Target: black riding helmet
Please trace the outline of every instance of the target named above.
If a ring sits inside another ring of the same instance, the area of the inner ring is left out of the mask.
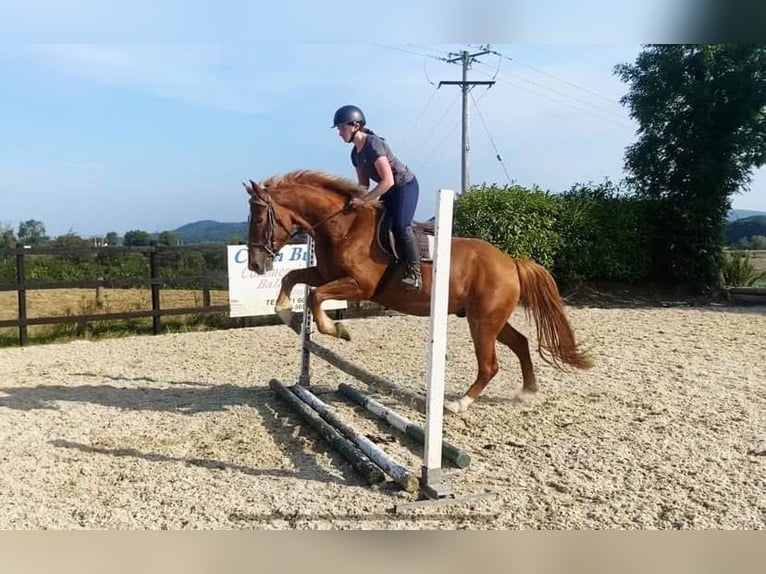
[[[366,124],[366,120],[364,114],[361,109],[353,105],[346,105],[339,108],[335,113],[332,128],[336,128],[341,125],[355,122],[359,122],[362,127]]]

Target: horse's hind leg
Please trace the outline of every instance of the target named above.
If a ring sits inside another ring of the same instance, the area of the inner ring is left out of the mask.
[[[465,412],[481,393],[489,382],[498,373],[498,367],[495,344],[499,329],[497,322],[490,319],[477,319],[469,315],[468,320],[478,364],[478,371],[476,380],[461,398],[457,401],[445,401],[444,408],[453,413]]]
[[[522,390],[526,392],[536,392],[538,389],[530,355],[528,340],[524,335],[512,327],[510,324],[506,323],[498,335],[497,340],[509,347],[518,358],[521,366],[523,381],[523,386]]]

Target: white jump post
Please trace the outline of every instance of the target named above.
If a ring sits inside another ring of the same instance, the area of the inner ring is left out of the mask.
[[[312,312],[308,305],[308,301],[311,289],[309,285],[305,285],[304,292],[304,307],[302,320],[301,337],[301,366],[298,381],[298,385],[306,387],[310,386],[310,347],[309,343],[312,329]],[[311,236],[307,234],[307,256],[306,267],[311,267],[314,263],[314,242]]]
[[[428,347],[427,369],[426,374],[427,392],[424,460],[421,485],[422,492],[427,498],[436,499],[451,496],[452,492],[442,471],[443,413],[445,382],[447,323],[449,292],[454,191],[446,189],[440,189],[438,194],[435,227],[435,246],[433,258],[430,310],[430,339]]]

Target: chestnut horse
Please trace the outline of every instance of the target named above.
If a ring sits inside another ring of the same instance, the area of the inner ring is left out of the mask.
[[[316,266],[289,271],[283,278],[275,310],[287,322],[291,315],[290,293],[296,284],[306,284],[312,287],[307,304],[314,316],[319,333],[350,340],[350,334],[341,322],[333,322],[321,307],[322,302],[329,299],[358,301],[369,300],[405,314],[429,316],[432,263],[423,261],[423,285],[420,291],[405,290],[400,283],[404,265],[389,273],[390,258],[378,246],[375,236],[382,210],[372,205],[346,210],[348,199],[366,191],[349,180],[314,171],[295,171],[280,177],[273,177],[260,184],[250,181],[245,187],[250,196],[248,243],[249,269],[259,275],[270,270],[274,257],[292,236],[294,227],[305,230],[315,241]],[[526,337],[507,323],[519,302],[534,317],[537,328],[538,351],[544,359],[561,369],[569,367],[585,369],[592,365],[591,359],[578,345],[564,311],[557,286],[545,268],[530,260],[514,259],[484,240],[454,237],[452,241],[448,313],[467,317],[478,364],[477,378],[459,401],[444,401],[447,411],[462,412],[477,398],[498,371],[495,340],[510,348],[520,360],[524,391],[535,392],[537,385]]]

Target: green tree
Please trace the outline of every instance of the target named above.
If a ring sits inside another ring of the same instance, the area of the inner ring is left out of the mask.
[[[128,246],[146,246],[150,245],[152,239],[150,234],[146,231],[142,230],[130,230],[125,233],[123,240],[123,245]]]
[[[666,277],[707,281],[714,280],[720,266],[724,227],[732,195],[749,185],[753,168],[763,165],[766,158],[766,45],[651,45],[645,47],[634,64],[620,64],[614,70],[629,86],[629,91],[621,100],[639,124],[638,141],[626,149],[625,159],[629,185],[638,195],[655,202],[651,218],[655,227],[653,253],[656,274]]]
[[[92,241],[85,239],[78,235],[72,232],[58,236],[50,242],[50,246],[58,248],[86,248],[93,247]]]
[[[733,243],[733,246],[739,249],[748,250],[766,250],[766,235],[752,235],[754,236],[743,237]]]
[[[18,238],[21,243],[35,247],[43,246],[48,244],[49,238],[46,234],[45,224],[41,221],[31,219],[20,223],[19,222],[18,233]]]
[[[180,244],[179,236],[174,232],[170,231],[164,231],[158,234],[158,244],[168,246],[176,246]]]
[[[80,249],[93,247],[92,241],[84,238],[70,231],[69,233],[58,236],[50,242],[51,247],[66,249]],[[93,260],[94,253],[79,253],[62,256],[63,259],[74,263],[80,263],[84,264]]]
[[[113,231],[111,231],[106,234],[105,238],[105,242],[107,246],[117,246],[121,245],[120,239],[117,233]]]
[[[17,241],[16,235],[12,227],[4,224],[0,224],[0,248],[4,248],[15,247],[18,240]]]
[[[15,280],[16,269],[14,256],[8,256],[6,257],[0,257],[0,283],[9,283]],[[14,230],[10,225],[0,224],[0,249],[16,247],[17,239]]]

